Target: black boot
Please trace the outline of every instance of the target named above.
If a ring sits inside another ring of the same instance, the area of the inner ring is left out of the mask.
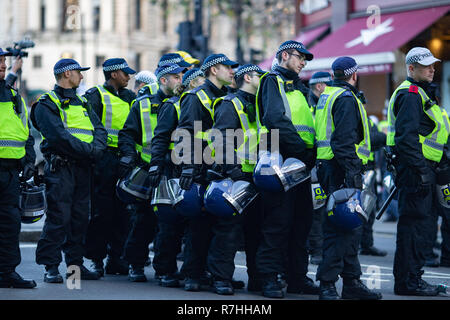
[[[14,272],[0,272],[0,288],[15,288],[28,289],[35,288],[37,283],[33,280],[26,280],[21,277],[17,272],[13,271]]]
[[[128,269],[128,263],[124,260],[117,257],[117,258],[108,257],[105,268],[105,273],[109,275],[127,275],[129,270]]]
[[[160,277],[159,282],[160,286],[165,287],[167,287],[178,288],[180,285],[178,277],[174,274],[165,274]]]
[[[361,248],[360,253],[362,255],[378,256],[383,257],[387,255],[387,251],[382,250],[372,246],[373,247],[369,247]]]
[[[342,292],[342,299],[370,300],[378,300],[382,299],[381,293],[374,292],[367,288],[360,279],[344,279],[343,287]]]
[[[195,278],[191,278],[187,277],[189,278],[185,278],[185,282],[184,289],[185,291],[196,292],[201,290],[201,283],[200,279]]]
[[[96,280],[100,279],[101,275],[97,272],[88,270],[84,265],[79,265],[76,267],[78,267],[80,272],[80,276],[81,280]],[[75,274],[75,270],[71,273],[66,273],[66,278],[68,278]],[[71,265],[67,266],[70,267],[70,266]]]
[[[92,269],[100,275],[100,277],[103,277],[105,272],[104,269],[103,260],[93,260],[91,266]]]
[[[321,281],[320,283],[319,290],[319,300],[337,300],[340,298],[336,290],[335,284],[336,283],[332,282]]]
[[[394,288],[394,292],[396,295],[413,296],[435,296],[439,295],[439,290],[438,286],[429,284],[421,278],[423,271],[422,271],[416,276],[414,276],[406,283],[401,284],[395,283]]]
[[[288,284],[287,291],[289,293],[302,294],[315,295],[319,295],[320,291],[319,286],[315,285],[314,281],[311,279],[305,276],[303,279],[292,284]]]
[[[284,287],[280,279],[278,279],[277,275],[272,275],[274,276],[265,276],[263,279],[262,291],[262,295],[269,298],[284,298],[285,294],[283,290]]]
[[[218,280],[214,280],[212,285],[213,289],[214,292],[220,295],[232,295],[234,294],[234,290],[231,281],[227,280],[222,280],[216,279]]]
[[[44,282],[49,283],[62,283],[64,282],[62,277],[58,269],[58,265],[54,265],[50,266],[45,266],[46,272],[44,276]]]
[[[128,279],[132,282],[145,282],[148,280],[147,279],[144,273],[144,266],[130,265],[128,276]]]

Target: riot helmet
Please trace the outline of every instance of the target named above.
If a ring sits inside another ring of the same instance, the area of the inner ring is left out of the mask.
[[[360,226],[369,219],[362,206],[361,195],[361,191],[357,189],[349,188],[344,189],[341,189],[334,192],[329,196],[327,206],[327,218],[336,226],[348,231],[352,230]]]
[[[174,206],[176,211],[180,216],[191,217],[196,217],[201,215],[204,211],[203,204],[203,199],[205,191],[205,187],[197,183],[193,183],[189,190],[185,190],[179,187],[179,179],[172,179],[175,184],[172,186],[176,192],[175,195]]]
[[[255,185],[263,191],[285,192],[306,180],[310,177],[309,171],[303,162],[294,158],[289,158],[284,161],[281,155],[277,152],[270,153],[269,151],[262,153],[255,168],[253,177]]]
[[[221,217],[231,217],[243,213],[246,208],[251,204],[253,200],[257,197],[258,193],[255,187],[249,182],[241,180],[233,182],[233,180],[229,178],[221,180],[212,181],[206,191],[204,198],[205,209],[212,214]]]
[[[176,197],[176,193],[179,187],[177,188],[178,184],[174,179],[168,180],[166,176],[162,176],[158,187],[153,189],[152,196],[151,204],[153,207],[154,212],[160,221],[167,223],[174,223],[178,221],[179,216],[173,206],[177,201]]]
[[[377,199],[376,196],[372,190],[374,190],[376,181],[376,174],[374,170],[369,170],[364,173],[363,180],[363,189],[361,193],[361,203],[362,207],[367,214],[370,214],[374,208],[375,208]]]
[[[136,203],[142,201],[149,200],[151,196],[152,189],[150,185],[150,181],[148,171],[140,167],[135,167],[125,178],[118,180],[116,187],[116,193],[119,199],[125,203],[130,204]]]
[[[21,222],[25,224],[31,224],[36,222],[40,220],[44,215],[47,211],[46,185],[42,183],[38,186],[34,185],[34,182],[24,182],[20,184],[19,206],[21,213]]]

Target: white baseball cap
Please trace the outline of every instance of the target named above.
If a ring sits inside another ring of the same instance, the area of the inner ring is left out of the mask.
[[[428,48],[421,47],[414,47],[407,53],[406,58],[406,64],[409,64],[418,63],[425,66],[428,66],[438,61],[442,61],[439,59],[435,58]]]
[[[155,74],[150,71],[145,70],[140,72],[135,76],[135,80],[148,84],[150,84],[154,82],[157,82],[157,78],[156,78]]]

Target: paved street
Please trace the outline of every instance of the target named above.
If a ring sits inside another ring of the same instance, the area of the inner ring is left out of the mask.
[[[99,281],[81,281],[79,289],[69,289],[67,283],[61,284],[48,284],[43,282],[44,267],[36,265],[34,261],[35,257],[36,242],[21,242],[22,262],[18,270],[24,277],[34,279],[37,283],[37,288],[30,290],[24,290],[0,289],[0,300],[229,300],[236,301],[249,300],[272,301],[256,293],[249,293],[245,289],[237,290],[235,296],[220,296],[208,291],[193,293],[175,288],[160,288],[154,278],[154,269],[148,266],[145,270],[149,281],[145,283],[131,283],[127,280],[127,276],[113,276],[107,275]],[[383,223],[376,220],[375,227],[375,246],[388,251],[388,256],[382,257],[360,256],[363,274],[362,278],[368,286],[379,289],[385,300],[408,300],[427,299],[431,300],[450,299],[446,297],[434,297],[430,298],[418,297],[402,297],[393,295],[393,280],[392,269],[395,246],[395,223]],[[450,268],[425,268],[424,280],[434,284],[441,284],[450,285]],[[235,279],[247,281],[245,262],[245,255],[242,251],[236,255],[236,264]],[[286,300],[317,300],[317,296],[287,294]],[[40,228],[39,224],[23,226],[23,233],[30,233],[33,228],[36,232]],[[309,265],[309,276],[315,280],[317,266]],[[63,275],[66,271],[64,263],[60,267],[60,271]],[[338,293],[341,289],[342,282],[337,283]],[[89,266],[90,262],[86,260],[85,265]]]

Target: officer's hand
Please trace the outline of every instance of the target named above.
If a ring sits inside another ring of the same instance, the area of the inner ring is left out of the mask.
[[[27,181],[33,177],[36,171],[34,163],[29,162],[24,165],[24,168],[22,174],[22,179],[23,181]]]
[[[190,190],[194,181],[195,171],[196,170],[192,167],[183,169],[181,175],[179,179],[179,184],[182,189],[186,190]]]
[[[125,156],[120,158],[119,163],[118,172],[119,178],[125,178],[128,174],[134,167],[134,161],[132,157],[130,156]]]
[[[152,166],[151,168],[150,166],[149,172],[150,186],[154,188],[158,187],[162,176],[162,168],[159,166]]]
[[[23,62],[22,58],[21,57],[17,57],[14,62],[12,66],[11,71],[16,74],[17,74],[18,71],[22,68]]]
[[[344,183],[346,188],[353,188],[357,189],[362,190],[362,175],[361,173],[357,173],[347,172],[345,176],[345,180]]]
[[[241,166],[237,165],[227,171],[227,175],[234,181],[242,180],[246,180],[247,176],[244,172],[242,172]]]

